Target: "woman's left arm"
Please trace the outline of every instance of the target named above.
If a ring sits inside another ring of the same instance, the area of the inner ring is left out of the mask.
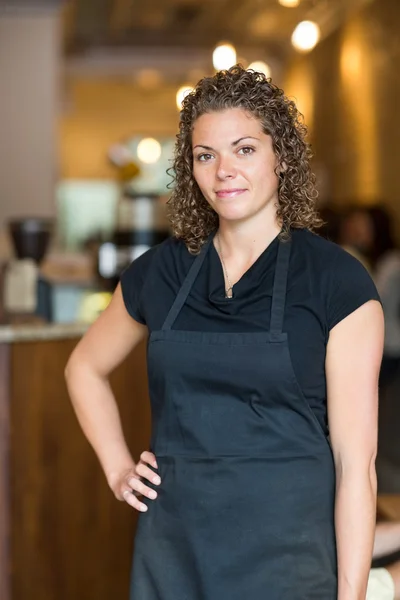
[[[368,301],[340,322],[331,330],[327,347],[326,366],[329,429],[336,470],[336,490],[335,519],[338,565],[338,600],[365,600],[373,547],[376,512],[376,482],[375,461],[377,448],[378,394],[378,379],[383,349],[384,325],[382,309],[378,301]]]

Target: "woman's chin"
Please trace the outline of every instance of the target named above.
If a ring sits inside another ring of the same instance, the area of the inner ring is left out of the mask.
[[[222,210],[218,211],[219,218],[228,222],[240,222],[245,220],[251,217],[250,211],[238,210],[234,210]]]

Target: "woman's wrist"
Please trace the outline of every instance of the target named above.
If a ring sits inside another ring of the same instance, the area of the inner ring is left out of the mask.
[[[101,460],[102,466],[108,483],[112,488],[112,485],[121,474],[135,467],[135,463],[124,441],[119,441],[113,444],[109,444],[106,449]]]
[[[125,463],[118,468],[115,468],[105,473],[108,484],[111,489],[115,489],[114,488],[123,476],[124,474],[134,470],[136,465],[132,459],[129,463]]]

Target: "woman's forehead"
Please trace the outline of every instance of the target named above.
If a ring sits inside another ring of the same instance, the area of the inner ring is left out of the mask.
[[[261,121],[250,112],[243,108],[239,107],[235,107],[231,108],[226,108],[221,110],[215,111],[209,111],[204,113],[198,117],[194,123],[194,127],[199,124],[208,121],[217,122],[228,121],[230,120],[240,122],[248,123],[250,122],[261,125]]]
[[[262,135],[264,131],[261,121],[251,114],[242,109],[227,109],[223,111],[206,113],[200,116],[193,124],[192,139],[206,135],[214,138],[222,135],[225,137],[235,137],[239,132],[242,135]]]

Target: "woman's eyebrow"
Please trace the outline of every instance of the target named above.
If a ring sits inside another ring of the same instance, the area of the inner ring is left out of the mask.
[[[233,142],[232,143],[231,145],[234,146],[238,145],[240,142],[246,139],[250,139],[259,140],[259,138],[252,136],[244,136]],[[194,149],[200,147],[206,149],[206,150],[215,151],[212,147],[202,144],[197,144],[197,145],[192,148]]]
[[[213,151],[213,148],[206,145],[201,144],[198,144],[192,148],[194,149],[200,147],[205,149],[208,150]]]
[[[235,146],[241,142],[242,141],[246,139],[250,139],[259,140],[259,138],[252,136],[245,136],[240,138],[231,144],[234,146]]]

